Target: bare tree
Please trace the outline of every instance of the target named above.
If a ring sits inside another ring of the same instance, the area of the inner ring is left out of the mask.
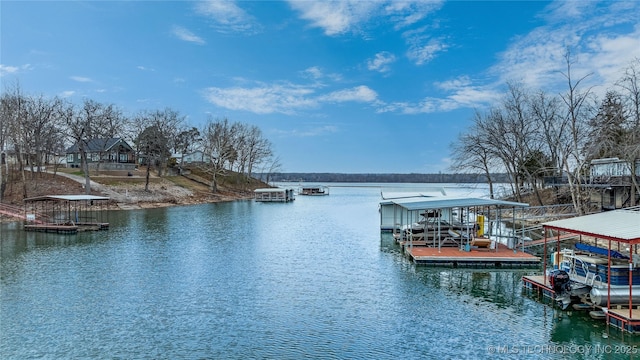
[[[622,99],[626,118],[628,119],[628,129],[625,141],[625,153],[624,158],[629,161],[631,177],[630,205],[635,206],[637,197],[640,192],[640,186],[637,175],[639,170],[636,165],[640,159],[640,58],[635,58],[625,71],[624,76],[616,83],[622,90]]]
[[[218,190],[218,176],[226,175],[226,165],[233,162],[237,155],[233,142],[234,136],[233,131],[233,127],[226,118],[222,120],[214,120],[210,117],[202,130],[203,138],[203,145],[205,152],[210,157],[210,166],[207,171],[211,177],[211,191],[216,194]]]
[[[266,160],[271,158],[273,154],[270,141],[262,136],[261,130],[256,126],[252,126],[249,131],[247,138],[246,136],[247,161],[246,159],[247,167],[247,176],[251,177],[254,166]]]
[[[62,108],[61,115],[65,122],[67,127],[67,134],[79,153],[80,154],[81,164],[85,177],[85,190],[88,195],[91,191],[91,186],[88,156],[89,143],[106,137],[110,137],[124,127],[122,122],[124,121],[119,112],[113,105],[106,105],[90,99],[85,99],[81,107],[77,107],[70,103],[67,104]],[[100,162],[99,154],[97,159],[91,159]]]
[[[179,112],[169,108],[161,110],[148,110],[142,111],[135,116],[130,127],[130,133],[133,139],[135,145],[138,158],[144,158],[147,166],[146,173],[146,181],[145,190],[148,191],[149,177],[151,168],[156,165],[158,176],[163,176],[163,170],[166,166],[171,154],[171,149],[176,147],[176,142],[179,130],[184,122],[184,117],[179,114]]]
[[[496,167],[496,159],[495,154],[490,145],[485,139],[486,134],[482,133],[483,124],[486,120],[484,115],[476,110],[474,123],[467,133],[460,134],[456,142],[451,145],[451,155],[453,161],[450,167],[454,172],[478,172],[484,175],[489,187],[490,198],[495,198],[492,174]]]
[[[25,171],[25,155],[24,147],[27,129],[26,122],[26,96],[23,94],[19,84],[15,84],[2,95],[2,124],[0,127],[3,128],[5,143],[9,143],[13,146],[14,154],[18,163],[18,169],[21,177],[23,197],[27,198],[27,185]],[[0,175],[0,182],[2,178]]]
[[[272,174],[283,171],[282,170],[282,165],[279,157],[277,156],[271,155],[263,162],[264,166],[264,170],[262,170],[262,174],[266,174],[266,179],[264,180],[267,184],[268,183],[270,182],[270,178]]]
[[[26,124],[29,129],[26,149],[29,149],[32,178],[35,178],[36,173],[40,173],[53,154],[59,154],[64,145],[63,125],[60,116],[60,112],[62,105],[62,101],[56,97],[48,99],[41,95],[37,97],[28,97],[26,104]]]
[[[150,171],[152,164],[159,162],[164,157],[166,157],[168,152],[167,145],[168,140],[158,126],[155,124],[144,129],[138,138],[137,137],[136,145],[145,156],[147,168],[146,169],[146,174],[145,191],[149,191]]]
[[[534,122],[534,126],[540,134],[542,145],[541,152],[547,156],[549,163],[549,169],[544,170],[553,176],[560,176],[562,171],[560,155],[562,146],[567,133],[567,123],[565,119],[560,113],[560,101],[558,97],[549,96],[545,91],[540,91],[530,97],[530,104],[532,120]]]
[[[180,162],[179,165],[181,170],[185,153],[193,150],[202,141],[200,132],[195,126],[189,129],[185,129],[179,132],[176,137],[174,144],[174,149],[176,153],[180,154]]]
[[[560,155],[563,167],[566,173],[573,204],[578,215],[584,215],[588,210],[587,198],[588,194],[585,193],[584,185],[587,181],[586,177],[587,173],[586,168],[588,167],[587,158],[584,150],[589,131],[587,121],[590,117],[589,101],[592,95],[591,88],[581,90],[581,83],[592,74],[583,76],[576,80],[573,79],[571,70],[572,64],[571,54],[568,50],[565,54],[566,67],[566,71],[563,75],[567,81],[568,87],[567,91],[560,96],[566,107],[565,115],[568,126],[568,135],[567,142],[563,144]]]

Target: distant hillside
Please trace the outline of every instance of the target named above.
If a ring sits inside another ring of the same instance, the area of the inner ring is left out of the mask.
[[[269,175],[269,181],[313,182],[354,182],[391,183],[486,183],[486,178],[480,174],[401,174],[358,174],[336,173],[275,173]],[[506,174],[495,174],[491,176],[495,182],[510,182]]]

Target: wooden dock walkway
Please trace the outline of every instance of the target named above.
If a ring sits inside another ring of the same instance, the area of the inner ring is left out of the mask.
[[[537,268],[540,264],[540,258],[522,251],[511,249],[499,243],[497,249],[481,248],[473,248],[468,251],[457,247],[444,247],[420,246],[414,242],[412,247],[407,244],[403,244],[403,250],[414,263],[424,265],[459,267],[476,267],[480,268],[493,267],[519,268],[526,267],[530,267]]]
[[[545,239],[534,240],[532,241],[527,241],[522,245],[525,249],[531,247],[543,245],[546,241],[547,244],[553,244],[559,241],[561,242],[562,241],[572,239],[579,237],[577,234],[568,233],[558,236],[560,237],[556,236]]]

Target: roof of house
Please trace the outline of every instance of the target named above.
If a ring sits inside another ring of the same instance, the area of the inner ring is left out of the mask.
[[[91,139],[87,142],[86,151],[89,152],[107,151],[116,145],[122,143],[131,149],[131,147],[126,141],[121,138],[95,138]],[[78,144],[76,143],[67,149],[66,152],[68,153],[79,152]]]

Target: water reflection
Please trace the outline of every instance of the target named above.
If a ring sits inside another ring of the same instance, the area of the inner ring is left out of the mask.
[[[561,313],[523,293],[521,277],[531,270],[484,270],[417,267],[410,263],[388,235],[379,235],[378,188],[338,188],[325,197],[300,197],[290,204],[264,204],[241,202],[110,213],[109,231],[64,235],[22,232],[16,224],[1,224],[0,358],[52,357],[75,358],[370,358],[383,359],[410,358],[494,358],[487,347],[497,345],[579,344],[590,342],[605,344],[632,343],[621,334],[603,338],[606,327],[577,312]],[[533,354],[531,358],[568,358],[564,355]]]

